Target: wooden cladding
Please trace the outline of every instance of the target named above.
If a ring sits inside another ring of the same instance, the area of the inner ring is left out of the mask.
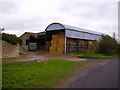
[[[86,51],[84,50],[88,49],[88,43],[84,42],[86,43],[74,42],[67,42],[66,51],[68,53],[73,52],[77,52]]]
[[[72,39],[68,38],[67,40],[66,47],[66,51],[67,53],[78,52],[83,52],[91,49],[94,50],[95,48],[95,44],[96,46],[97,41],[93,41],[83,40]]]

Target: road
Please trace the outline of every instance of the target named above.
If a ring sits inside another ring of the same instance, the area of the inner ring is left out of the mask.
[[[82,72],[82,71],[78,73],[77,78],[73,77],[76,79],[71,79],[71,81],[67,82],[66,82],[60,87],[65,88],[118,88],[118,59],[109,59],[112,61],[108,62],[106,63],[108,64],[101,65],[97,65],[93,68],[90,69]]]

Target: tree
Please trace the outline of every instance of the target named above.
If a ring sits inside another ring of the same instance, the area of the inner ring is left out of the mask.
[[[120,44],[118,42],[118,54],[120,54]]]
[[[22,41],[19,36],[18,38],[16,35],[10,34],[2,33],[2,38],[0,38],[1,39],[15,45],[19,43],[21,46],[22,42]]]
[[[117,54],[118,52],[118,42],[114,39],[116,38],[113,38],[108,35],[103,35],[102,34],[101,39],[98,44],[98,47],[97,52],[102,54],[109,55]]]

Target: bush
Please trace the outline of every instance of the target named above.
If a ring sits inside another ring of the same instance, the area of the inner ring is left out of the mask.
[[[102,54],[109,55],[117,54],[118,52],[118,42],[113,38],[108,35],[103,35],[102,34],[101,39],[98,44],[98,47],[97,52]]]
[[[10,34],[2,33],[2,40],[6,41],[12,44],[17,45],[19,43],[21,46],[22,42],[22,41],[19,36],[18,38],[16,35]]]
[[[118,44],[118,54],[120,54],[120,44]]]

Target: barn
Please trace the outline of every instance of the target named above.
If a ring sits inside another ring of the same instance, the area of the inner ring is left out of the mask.
[[[30,32],[25,32],[25,33],[20,36],[20,37],[22,40],[22,45],[20,46],[20,50],[25,50],[32,51],[41,50],[45,50],[45,32],[34,33]]]
[[[38,50],[47,51],[51,53],[56,53],[60,54],[67,53],[80,52],[84,52],[90,50],[95,50],[97,47],[98,41],[100,40],[102,33],[89,30],[85,29],[72,26],[64,24],[58,23],[51,23],[50,26],[49,24],[45,30],[44,35],[40,33],[41,34],[37,34],[37,38],[36,42],[37,47],[41,47],[41,45],[43,45],[43,49],[40,49]],[[40,40],[41,40],[40,42],[39,40]],[[39,42],[38,44],[38,40]]]
[[[93,31],[80,28],[67,25],[59,23],[53,23],[49,25],[48,26],[45,30],[46,32],[46,42],[49,46],[48,45],[49,49],[49,52],[54,53],[61,53],[59,54],[64,53],[79,52],[87,51],[88,50],[92,50],[96,48],[97,47],[97,43],[98,41],[101,37],[102,33]]]

